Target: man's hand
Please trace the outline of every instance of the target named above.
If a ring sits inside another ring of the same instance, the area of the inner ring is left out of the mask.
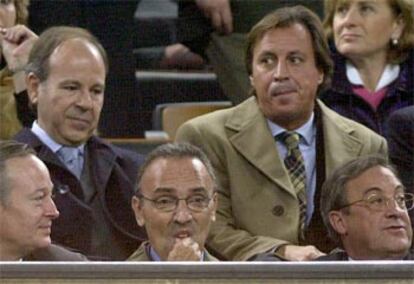
[[[318,250],[316,247],[312,246],[302,246],[290,245],[287,245],[280,247],[277,251],[276,255],[280,255],[282,257],[287,260],[294,261],[309,261],[317,258],[321,256],[326,255],[325,254]]]
[[[5,59],[7,63],[9,69],[13,72],[18,72],[23,70],[27,63],[29,54],[32,47],[38,36],[25,26],[23,25],[17,25],[8,29],[0,28],[0,33],[2,37],[2,52]]]
[[[220,33],[224,34],[228,34],[232,33],[233,29],[233,19],[230,5],[229,0],[195,0],[196,3],[199,9],[203,11],[204,15],[211,20],[212,26]]]
[[[201,259],[201,253],[199,245],[190,238],[186,238],[182,239],[176,239],[176,240],[172,249],[168,255],[167,260],[168,261],[200,261]]]

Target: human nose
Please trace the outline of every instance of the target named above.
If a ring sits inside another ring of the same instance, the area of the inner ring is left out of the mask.
[[[60,213],[59,212],[52,198],[50,196],[49,200],[46,201],[46,203],[44,207],[45,211],[45,215],[46,215],[52,219],[54,219],[58,218]]]
[[[179,223],[185,223],[189,222],[192,218],[192,214],[189,208],[188,208],[186,200],[181,199],[176,201],[178,202],[175,212],[174,216],[174,220]]]
[[[351,6],[346,12],[343,18],[343,22],[345,26],[352,26],[356,25],[356,24],[359,19],[359,14],[357,8]]]
[[[393,215],[401,214],[405,212],[406,211],[405,202],[404,204],[400,204],[396,199],[397,198],[391,198],[386,200],[385,206],[388,213],[388,214]]]
[[[280,80],[288,78],[289,71],[288,66],[286,62],[287,61],[279,60],[277,64],[275,65],[274,76],[275,80]]]
[[[85,109],[89,109],[92,108],[93,104],[92,93],[88,91],[82,91],[79,96],[77,101],[77,105]]]

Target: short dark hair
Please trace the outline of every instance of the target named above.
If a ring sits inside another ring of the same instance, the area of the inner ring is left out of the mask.
[[[194,158],[200,160],[205,167],[214,184],[214,191],[216,188],[216,177],[211,163],[204,152],[199,148],[195,146],[188,143],[166,143],[158,147],[148,154],[145,160],[138,173],[137,184],[135,190],[137,195],[140,191],[140,184],[142,177],[147,169],[155,160],[160,159],[171,159]]]
[[[36,153],[29,145],[22,143],[14,141],[4,140],[0,140],[0,181],[1,179],[0,186],[0,202],[3,206],[7,204],[7,199],[10,193],[9,181],[8,180],[8,175],[6,171],[6,162],[13,158],[21,157],[25,157],[31,155],[36,155]]]
[[[50,69],[49,60],[54,51],[63,43],[72,39],[83,39],[95,46],[99,52],[104,62],[106,73],[108,73],[108,59],[106,51],[96,37],[94,36],[88,31],[84,29],[76,27],[59,26],[55,27],[52,27],[44,31],[40,36],[33,46],[29,55],[28,63],[26,67],[26,73],[34,73],[39,79],[41,83],[48,78]]]
[[[299,24],[306,28],[311,36],[316,65],[319,70],[324,73],[324,78],[318,89],[318,92],[329,87],[333,70],[333,65],[328,44],[323,29],[322,24],[318,16],[313,12],[307,8],[301,5],[290,7],[284,7],[276,10],[268,14],[253,27],[248,34],[247,43],[245,62],[248,73],[250,76],[252,73],[253,55],[256,45],[268,31],[280,28],[290,27],[295,24]]]
[[[329,214],[331,211],[338,210],[348,204],[346,187],[348,183],[358,177],[371,168],[378,166],[386,168],[393,172],[396,177],[399,178],[397,172],[391,164],[383,157],[374,155],[370,155],[357,158],[350,161],[337,168],[333,172],[324,183],[321,190],[320,209],[321,215],[329,236],[331,239],[339,245],[341,245],[339,234],[335,231],[330,222],[329,218]],[[344,212],[348,214],[348,208],[343,208]]]

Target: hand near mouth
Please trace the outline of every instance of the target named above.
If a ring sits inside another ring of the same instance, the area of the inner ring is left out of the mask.
[[[167,261],[200,261],[201,259],[201,252],[198,243],[194,242],[194,240],[188,237],[186,238],[176,238],[172,249],[169,253],[167,259]]]

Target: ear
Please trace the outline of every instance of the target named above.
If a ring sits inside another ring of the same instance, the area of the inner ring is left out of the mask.
[[[393,31],[391,37],[391,39],[395,39],[399,40],[402,35],[403,32],[405,27],[405,22],[402,16],[401,15],[397,17],[393,25]]]
[[[213,209],[211,216],[211,221],[214,222],[216,221],[216,213],[218,205],[218,197],[217,193],[214,193],[213,200],[213,204],[212,211]]]
[[[322,84],[322,83],[324,79],[324,73],[321,71],[319,71],[318,85]]]
[[[339,211],[330,211],[328,217],[329,215],[329,220],[331,225],[336,232],[341,235],[346,235],[347,233],[347,227],[345,218],[343,213]]]
[[[32,72],[30,72],[26,78],[27,91],[31,104],[36,105],[37,105],[39,92],[40,85],[40,81],[38,77]]]
[[[145,222],[145,218],[143,216],[142,208],[141,204],[142,205],[139,198],[133,195],[131,207],[134,212],[136,220],[139,226],[144,226]]]
[[[249,76],[250,85],[253,87],[254,87],[253,77],[251,76]]]

